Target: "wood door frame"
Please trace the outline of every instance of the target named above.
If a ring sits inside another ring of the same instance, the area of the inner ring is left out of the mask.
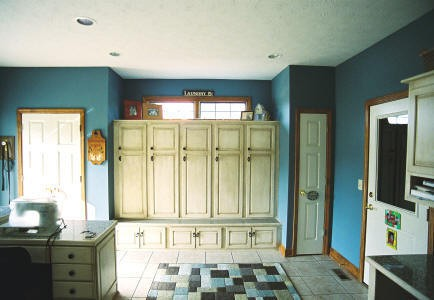
[[[18,195],[23,197],[23,178],[22,135],[22,115],[25,114],[80,114],[80,137],[81,147],[80,151],[81,155],[81,160],[80,164],[81,168],[81,196],[84,202],[84,210],[85,219],[87,219],[87,203],[85,195],[85,171],[84,152],[85,142],[84,138],[85,118],[85,110],[72,108],[71,109],[65,108],[44,108],[40,109],[32,108],[18,108],[17,111],[17,129],[18,151]]]
[[[331,205],[330,200],[332,179],[331,176],[331,156],[332,146],[331,142],[332,116],[332,109],[311,109],[297,108],[295,115],[295,149],[294,194],[293,193],[294,201],[294,209],[293,232],[292,248],[295,255],[297,252],[297,238],[298,216],[299,174],[300,144],[300,116],[302,113],[317,114],[324,114],[327,116],[326,139],[326,183],[325,192],[324,215],[324,222],[323,227],[324,231],[322,253],[325,254],[329,254],[330,250],[331,233],[330,222],[330,211]]]
[[[359,269],[358,280],[362,283],[364,274],[365,256],[366,232],[367,213],[366,210],[368,198],[367,186],[369,171],[369,147],[370,117],[370,110],[371,106],[373,106],[390,102],[405,98],[408,98],[408,90],[405,90],[370,99],[365,102],[365,122],[364,127],[365,131],[364,136],[364,172],[363,181],[362,204],[362,218],[361,231],[360,248]]]

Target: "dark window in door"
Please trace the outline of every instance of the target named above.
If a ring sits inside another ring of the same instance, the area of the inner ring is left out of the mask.
[[[406,160],[407,138],[407,124],[400,124],[399,117],[384,118],[379,120],[378,161],[378,166],[377,189],[378,200],[413,212],[415,211],[415,203],[404,200],[405,186]]]

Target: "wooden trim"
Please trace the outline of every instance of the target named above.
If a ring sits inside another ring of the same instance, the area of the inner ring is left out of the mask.
[[[365,256],[366,232],[366,221],[367,215],[366,210],[368,193],[367,189],[367,185],[369,172],[369,147],[370,115],[370,107],[372,106],[381,104],[401,99],[408,97],[408,90],[404,90],[406,91],[402,91],[370,99],[365,102],[365,109],[364,140],[364,172],[363,181],[362,204],[362,213],[360,247],[359,270],[360,274],[358,276],[359,280],[362,281],[364,272]]]
[[[29,114],[80,114],[80,127],[81,157],[81,170],[80,174],[81,178],[81,196],[84,202],[85,217],[87,220],[87,204],[85,190],[85,160],[84,156],[85,142],[85,109],[77,109],[73,108],[69,109],[61,108],[43,108],[39,109],[31,108],[18,108],[17,111],[17,119],[18,161],[18,195],[23,197],[23,184],[22,145],[22,116],[24,113]]]
[[[209,97],[187,96],[143,96],[141,100],[145,103],[150,104],[157,102],[161,103],[162,102],[185,102],[194,104],[194,109],[195,117],[199,118],[200,107],[200,103],[205,102],[223,102],[242,103],[246,103],[246,110],[252,110],[251,105],[251,96],[231,97]]]
[[[332,248],[330,248],[330,252],[329,256],[334,260],[342,267],[345,269],[357,279],[360,281],[363,279],[360,276],[360,272],[358,268],[350,262],[336,250]]]
[[[299,177],[300,141],[300,113],[323,114],[327,115],[326,142],[326,183],[325,192],[324,215],[324,222],[323,226],[324,232],[322,254],[328,254],[330,250],[330,239],[331,233],[330,220],[331,200],[330,200],[332,180],[331,171],[331,163],[332,139],[331,135],[332,129],[332,111],[328,109],[306,109],[300,108],[296,109],[295,120],[295,148],[294,193],[294,210],[293,233],[292,250],[296,255],[297,243],[298,209],[299,181]]]
[[[430,206],[429,211],[429,216],[428,223],[429,221],[428,230],[428,251],[427,249],[428,254],[434,255],[434,208]]]
[[[278,248],[278,249],[282,256],[287,257],[289,257],[294,256],[294,252],[293,249],[286,249],[284,245],[282,244],[280,244]]]

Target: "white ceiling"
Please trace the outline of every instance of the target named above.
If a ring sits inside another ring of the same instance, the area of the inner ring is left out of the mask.
[[[213,79],[271,79],[288,65],[336,66],[413,21],[434,8],[434,0],[127,0],[0,0],[0,66],[54,67],[63,66],[107,66],[113,68],[122,78],[170,78],[185,79],[190,78]],[[92,27],[80,26],[74,19],[79,16],[86,16],[95,19],[97,23]],[[282,53],[282,58],[272,60],[266,58],[270,53]],[[120,57],[113,57],[108,54],[113,51],[120,52]]]

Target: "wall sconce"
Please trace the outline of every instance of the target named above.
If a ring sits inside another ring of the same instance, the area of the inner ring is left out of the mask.
[[[92,132],[92,136],[88,138],[87,143],[88,157],[88,161],[95,165],[99,165],[103,163],[106,159],[106,151],[105,140],[102,136],[100,130],[93,130]]]

